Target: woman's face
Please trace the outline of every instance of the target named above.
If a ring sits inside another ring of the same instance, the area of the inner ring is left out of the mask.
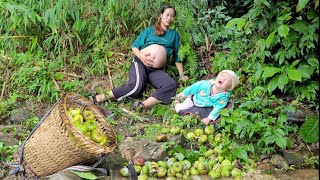
[[[161,15],[161,24],[164,29],[164,26],[166,30],[167,29],[173,21],[175,17],[175,12],[173,8],[167,8]]]
[[[226,91],[230,90],[230,89],[232,86],[232,78],[230,74],[229,73],[223,72],[224,73],[219,73],[215,81],[215,86],[222,90]]]

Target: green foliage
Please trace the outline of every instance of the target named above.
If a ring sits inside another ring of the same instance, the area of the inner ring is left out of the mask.
[[[19,97],[17,94],[13,94],[8,97],[9,98],[2,100],[1,98],[0,105],[0,119],[1,119],[6,116],[7,116],[6,113],[10,111],[14,108],[17,101],[18,96]]]
[[[184,64],[184,68],[186,73],[187,74],[192,77],[198,75],[198,60],[196,52],[195,52],[192,40],[192,31],[195,27],[196,26],[192,11],[192,7],[193,1],[189,0],[185,0],[187,1],[182,1],[174,3],[177,13],[177,18],[175,21],[175,26],[174,28],[179,32],[181,41],[181,46],[178,54]]]
[[[282,99],[278,99],[274,96],[267,96],[266,89],[262,87],[258,87],[247,93],[247,97],[240,99],[240,104],[232,111],[225,109],[221,112],[222,118],[219,124],[221,129],[224,129],[226,133],[234,134],[234,138],[239,140],[243,144],[252,144],[256,150],[255,152],[260,152],[268,154],[275,151],[276,146],[282,149],[284,149],[290,146],[289,133],[297,131],[297,127],[292,125],[287,122],[288,117],[286,112],[290,111],[294,111],[294,107],[290,104],[286,104]]]
[[[304,157],[304,163],[301,165],[304,167],[306,167],[319,168],[319,158],[317,156],[313,156],[309,157],[306,155]]]
[[[0,140],[0,155],[1,153],[0,160],[2,161],[9,162],[13,160],[13,155],[16,150],[18,147],[18,145],[8,146],[7,146],[2,142]]]
[[[299,130],[299,134],[305,142],[310,143],[314,143],[318,142],[319,138],[319,121],[318,117],[308,117],[304,123],[302,125]]]
[[[40,120],[38,120],[40,119],[36,116],[33,117],[28,119],[23,122],[27,127],[27,128],[32,129],[38,124]]]
[[[244,63],[244,72],[251,74],[255,74],[248,78],[248,82],[258,85],[266,85],[271,95],[278,88],[284,93],[292,93],[296,95],[298,100],[303,101],[305,100],[312,101],[316,100],[316,96],[312,96],[318,89],[318,83],[306,86],[305,85],[314,81],[319,74],[318,59],[316,59],[316,46],[319,35],[315,33],[318,29],[318,25],[319,19],[314,10],[309,8],[302,13],[293,13],[290,8],[282,9],[281,6],[289,6],[289,4],[279,0],[276,4],[270,4],[258,3],[252,7],[248,14],[242,18],[234,19],[228,22],[228,28],[237,24],[237,29],[241,28],[247,34],[252,36],[251,40],[257,40],[255,44],[251,44],[248,50],[252,52]],[[265,15],[263,12],[271,9],[274,11]],[[262,34],[268,34],[267,39],[261,39]],[[238,26],[244,19],[246,20],[244,26]],[[255,34],[255,29],[259,30],[259,34]],[[271,22],[268,26],[263,21]],[[260,76],[263,79],[259,80]]]
[[[99,178],[96,176],[96,175],[89,171],[88,172],[74,171],[70,171],[81,178],[85,179],[94,180]]]
[[[150,125],[149,125],[144,128],[144,132],[142,136],[145,138],[150,139],[154,138],[155,137],[159,134],[160,134],[162,128],[160,124],[152,124]],[[136,138],[141,139],[142,137],[138,135]]]

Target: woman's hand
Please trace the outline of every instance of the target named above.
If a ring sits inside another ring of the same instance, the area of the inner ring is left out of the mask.
[[[182,75],[182,77],[181,75],[179,79],[184,82],[187,82],[189,80],[188,76]]]
[[[145,66],[148,67],[152,67],[153,63],[153,59],[151,57],[150,53],[145,53],[147,54],[141,53],[142,57],[140,59]]]
[[[132,48],[132,51],[135,56],[137,56],[146,67],[152,67],[153,61],[152,57],[151,59],[151,54],[149,53],[141,53],[141,51],[137,48]]]
[[[211,121],[211,119],[207,117],[208,118],[204,118],[201,120],[203,124],[204,123],[205,125],[209,125],[209,124]]]

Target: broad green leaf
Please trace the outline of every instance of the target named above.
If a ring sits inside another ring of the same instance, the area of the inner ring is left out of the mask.
[[[302,77],[305,78],[310,78],[310,77],[313,73],[316,67],[311,66],[307,65],[300,65],[298,68],[298,70],[302,73]]]
[[[293,18],[292,17],[291,14],[293,13],[288,13],[286,14],[285,14],[277,18],[277,22],[280,24],[282,24],[287,21]]]
[[[281,71],[281,69],[280,68],[272,67],[265,67],[264,69],[264,73],[263,71],[262,77],[266,77],[267,79],[267,77],[271,77],[275,74]]]
[[[269,137],[262,138],[266,145],[268,145],[273,142],[274,142],[274,137],[270,136],[267,136]]]
[[[226,117],[230,116],[229,111],[229,110],[225,108],[221,110],[220,113],[222,116],[228,116]]]
[[[316,10],[319,4],[319,0],[316,0],[314,9]]]
[[[274,41],[274,39],[276,31],[273,31],[268,37],[266,40],[266,42],[265,42],[267,47],[269,48],[270,46]]]
[[[258,30],[260,31],[264,29],[266,27],[267,21],[265,17],[266,16],[260,16],[258,21],[257,22]]]
[[[285,149],[287,142],[286,144],[286,139],[283,137],[278,137],[278,139],[277,137],[275,141],[276,143],[281,149]]]
[[[279,60],[279,65],[280,65],[284,62],[286,53],[284,49],[282,48],[281,47],[275,55],[275,58]]]
[[[236,135],[240,133],[242,131],[243,127],[239,125],[237,125],[234,130],[234,134],[236,134]]]
[[[300,60],[299,58],[298,60],[296,60],[292,63],[290,63],[292,64],[288,67],[292,69],[293,68],[298,64],[299,64]]]
[[[286,84],[288,84],[288,78],[285,74],[281,74],[279,77],[278,82],[278,87],[279,87],[282,92]]]
[[[278,30],[278,34],[283,37],[286,37],[290,30],[290,28],[286,25],[283,24],[279,26]]]
[[[248,13],[247,14],[248,17],[252,20],[259,16],[262,12],[262,8],[260,7],[256,7],[258,8],[254,8],[250,9]]]
[[[268,84],[267,89],[270,94],[277,88],[278,84],[278,82],[279,76],[276,76],[275,78],[274,76]]]
[[[285,134],[283,130],[279,128],[278,128],[276,129],[275,130],[275,131],[278,135],[283,136],[285,136]]]
[[[242,29],[246,22],[246,19],[243,18],[238,22],[237,27],[239,30]]]
[[[299,130],[299,134],[305,142],[310,143],[314,143],[318,142],[319,138],[319,119],[317,118],[309,118],[311,119],[307,119],[302,125]]]
[[[288,69],[288,76],[291,80],[300,81],[301,82],[302,75],[300,71],[296,69]]]
[[[94,180],[99,178],[98,177],[92,173],[90,172],[85,172],[75,171],[71,171],[71,172],[84,179]]]
[[[298,20],[296,22],[289,26],[291,27],[291,28],[298,32],[302,33],[306,33],[309,25],[304,21]]]
[[[176,158],[180,161],[181,161],[186,157],[181,153],[175,153],[174,156]]]
[[[319,65],[319,61],[315,58],[311,58],[307,60],[307,61],[309,65],[318,67]]]
[[[235,150],[233,153],[235,156],[243,160],[245,160],[249,157],[248,156],[246,152],[243,148],[240,147],[236,149]]]
[[[304,7],[305,9],[305,7],[309,1],[310,0],[299,0],[299,1],[296,7],[296,12],[298,12],[302,10]]]
[[[233,27],[234,26],[240,22],[241,21],[243,21],[243,18],[235,18],[231,19],[231,20],[227,22],[226,27],[229,28]]]
[[[266,44],[264,39],[259,39],[256,43],[256,44],[259,48],[261,51],[260,51],[262,54],[265,48],[265,44]]]

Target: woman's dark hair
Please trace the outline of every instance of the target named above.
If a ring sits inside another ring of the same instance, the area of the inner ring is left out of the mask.
[[[159,36],[163,36],[164,35],[164,31],[161,26],[161,18],[159,17],[157,22],[155,26],[155,34]],[[176,14],[176,12],[173,6],[169,5],[164,5],[161,10],[161,14],[163,14],[166,9],[170,8],[174,10],[175,16]]]

